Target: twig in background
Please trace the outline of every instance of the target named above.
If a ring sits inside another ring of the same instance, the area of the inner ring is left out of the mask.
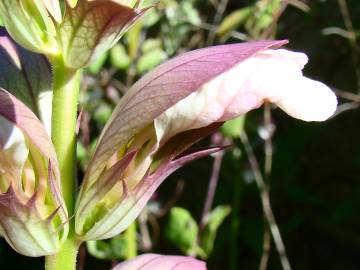
[[[265,133],[262,138],[264,139],[265,143],[265,175],[264,183],[265,187],[264,192],[268,192],[267,196],[270,198],[268,181],[271,173],[272,167],[273,152],[272,139],[273,130],[274,130],[271,120],[271,106],[268,102],[264,106],[264,125]],[[271,236],[270,225],[264,211],[264,226],[263,247],[263,251],[262,256],[260,262],[259,270],[266,270],[267,268],[271,247]]]
[[[263,241],[263,249],[261,258],[259,266],[259,270],[266,270],[267,268],[269,258],[270,254],[271,246],[271,233],[270,228],[267,223],[266,221],[265,223]]]
[[[277,26],[277,24],[282,14],[283,14],[287,7],[289,3],[288,4],[288,0],[284,0],[281,4],[281,8],[279,9],[277,13],[275,13],[272,21],[270,26],[262,33],[260,39],[265,39],[274,38]]]
[[[355,94],[347,91],[336,89],[331,89],[335,92],[337,96],[351,101],[349,102],[344,103],[340,105],[339,105],[336,111],[332,117],[330,118],[333,118],[344,112],[351,110],[358,109],[360,106],[360,96],[359,94]]]
[[[181,195],[184,189],[185,185],[185,184],[184,180],[179,180],[176,184],[175,190],[173,194],[170,198],[162,207],[156,214],[156,218],[160,218],[164,216],[175,206]]]
[[[346,0],[338,0],[338,6],[339,4],[341,14],[343,18],[344,22],[346,28],[349,33],[349,39],[351,47],[351,56],[354,67],[355,72],[357,81],[357,85],[358,93],[360,93],[360,68],[359,64],[360,54],[360,48],[358,44],[357,43],[357,35],[353,25],[348,7]]]
[[[358,94],[356,94],[346,91],[334,88],[331,89],[336,93],[337,96],[351,101],[360,103],[360,95]]]
[[[229,265],[229,270],[239,270],[238,262],[239,264],[239,243],[238,238],[239,240],[240,224],[240,218],[239,216],[241,204],[242,189],[243,180],[235,176],[233,180],[232,193],[233,191],[231,222],[230,241],[229,260],[230,258]]]
[[[274,128],[271,119],[271,106],[269,103],[265,103],[264,106],[264,126],[267,133],[266,132],[266,137],[263,138],[265,142],[265,184],[267,184],[267,182],[270,176],[272,168],[273,152],[272,137],[274,130]]]
[[[130,67],[128,69],[126,78],[125,83],[126,89],[129,89],[130,87],[134,82],[136,78],[135,77],[137,72],[136,71],[136,67],[138,60],[140,56],[141,49],[141,45],[137,46],[136,51],[134,55],[132,55],[132,59]],[[143,44],[146,39],[147,35],[147,33],[145,29],[141,29],[141,30],[138,42],[140,44]]]
[[[218,7],[217,8],[217,12],[214,18],[214,20],[212,24],[214,26],[209,33],[208,38],[206,43],[208,46],[213,44],[216,34],[219,23],[220,23],[226,9],[228,4],[229,0],[221,0]]]
[[[209,183],[208,190],[201,219],[200,224],[200,231],[204,228],[207,216],[211,210],[213,204],[215,193],[217,187],[220,171],[223,158],[223,151],[219,151],[221,152],[216,153],[214,157],[213,166],[211,175]],[[215,133],[213,136],[213,141],[217,141],[214,143],[217,145],[221,145],[223,141],[222,135],[219,133]]]
[[[142,251],[148,252],[152,249],[153,245],[149,230],[147,223],[149,214],[147,210],[147,208],[145,208],[140,214],[138,219],[140,236],[140,245],[139,249]]]
[[[276,220],[271,207],[268,189],[266,185],[263,177],[260,171],[259,165],[251,145],[250,144],[246,132],[242,131],[240,134],[240,138],[243,144],[248,157],[249,162],[254,174],[255,180],[258,187],[263,208],[263,210],[270,228],[276,248],[279,254],[283,270],[291,270],[291,268],[281,236]]]
[[[244,33],[237,31],[232,31],[229,33],[229,37],[240,40],[241,41],[249,41],[252,39],[245,33]],[[200,22],[202,23],[196,26],[200,29],[203,29],[207,31],[212,31],[216,32],[217,31],[217,27],[211,24],[209,24],[204,22]]]
[[[360,106],[359,102],[347,102],[349,103],[345,103],[339,106],[338,107],[336,111],[332,117],[330,118],[333,118],[344,112],[351,110],[358,109]]]

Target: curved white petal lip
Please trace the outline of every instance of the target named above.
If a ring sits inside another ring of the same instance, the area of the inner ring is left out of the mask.
[[[305,77],[302,77],[294,86],[295,89],[291,95],[289,95],[282,100],[276,103],[278,106],[288,114],[293,117],[301,120],[308,121],[324,121],[331,117],[335,113],[337,106],[337,97],[329,87],[322,83]]]

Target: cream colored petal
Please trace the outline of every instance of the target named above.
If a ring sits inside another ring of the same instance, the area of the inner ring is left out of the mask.
[[[38,98],[39,98],[38,102],[39,110],[39,116],[41,120],[44,125],[44,127],[50,137],[51,135],[51,128],[52,108],[52,99],[53,95],[52,91],[46,91],[40,93]]]
[[[26,144],[24,135],[21,130],[9,121],[1,116],[0,117],[0,155],[4,158],[9,162],[13,164],[19,169],[21,169],[25,163],[29,153],[29,150]]]
[[[302,77],[295,83],[289,86],[293,88],[288,90],[292,93],[276,104],[279,106],[279,107],[292,117],[306,121],[324,121],[333,115],[337,107],[337,99],[335,95],[331,90],[331,89],[324,84],[318,81],[312,80],[306,77]]]

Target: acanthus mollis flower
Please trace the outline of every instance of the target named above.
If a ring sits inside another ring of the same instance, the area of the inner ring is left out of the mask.
[[[139,8],[141,1],[90,0],[68,0],[63,3],[59,0],[2,0],[0,3],[0,15],[6,28],[15,41],[24,47],[34,52],[45,54],[51,59],[63,58],[64,65],[72,69],[78,69],[86,66],[92,62],[97,56],[112,47],[120,38],[141,16],[148,8]]]
[[[119,103],[102,133],[93,157],[87,169],[76,207],[75,229],[79,239],[88,240],[109,238],[125,230],[140,212],[156,189],[168,175],[187,162],[199,157],[218,151],[221,146],[187,154],[184,152],[194,143],[220,126],[224,121],[232,119],[260,106],[265,102],[273,102],[292,116],[307,121],[321,121],[331,116],[336,109],[337,101],[335,96],[329,88],[320,82],[310,80],[303,76],[301,71],[307,60],[305,54],[273,49],[286,43],[286,41],[264,41],[212,47],[190,52],[168,61],[143,77],[129,90]]]
[[[42,256],[56,253],[67,236],[68,232],[68,215],[60,193],[60,179],[58,165],[54,149],[49,137],[41,123],[27,107],[8,92],[0,88],[0,235],[18,252],[27,256]]]
[[[156,254],[144,254],[146,255],[141,255],[135,258],[125,262],[121,263],[111,270],[139,270],[143,269],[152,270],[206,270],[206,264],[203,262],[195,259],[191,257],[179,256],[168,256]]]

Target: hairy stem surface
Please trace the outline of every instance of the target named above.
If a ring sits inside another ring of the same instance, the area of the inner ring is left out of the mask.
[[[76,260],[79,247],[79,246],[73,238],[68,238],[64,243],[61,248],[60,252],[54,255],[48,256],[45,259],[45,269],[48,270],[75,270],[76,268]]]
[[[55,61],[53,69],[54,74],[52,116],[52,141],[55,147],[59,163],[60,169],[62,190],[62,194],[66,203],[69,214],[69,216],[72,216],[74,211],[76,183],[76,130],[77,106],[80,83],[81,72],[69,70],[65,67],[61,59],[56,61]]]
[[[69,216],[70,232],[68,238],[62,246],[59,253],[46,257],[45,270],[76,270],[76,259],[79,246],[74,237],[74,225],[70,218],[74,215],[75,195],[77,181],[76,174],[76,131],[77,109],[78,95],[80,86],[81,70],[76,71],[67,69],[64,64],[62,57],[52,59],[53,69],[53,91],[52,114],[52,122],[51,137],[56,151],[60,169],[62,195],[66,204]]]

